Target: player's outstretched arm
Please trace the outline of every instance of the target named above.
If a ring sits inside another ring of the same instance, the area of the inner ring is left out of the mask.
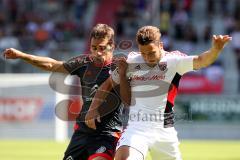
[[[208,51],[204,52],[199,55],[195,57],[194,56],[193,63],[193,69],[198,70],[196,69],[200,69],[206,67],[210,65],[214,62],[215,62],[218,57],[226,44],[233,38],[228,35],[213,35],[212,40],[212,45],[211,47]]]
[[[59,72],[64,73],[68,73],[66,69],[64,68],[63,63],[62,61],[58,61],[54,59],[47,57],[45,57],[37,56],[25,53],[13,48],[9,48],[4,51],[3,56],[7,59],[21,59],[34,66],[46,71]]]

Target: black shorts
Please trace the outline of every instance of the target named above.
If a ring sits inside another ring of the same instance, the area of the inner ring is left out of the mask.
[[[100,156],[105,158],[108,160],[113,160],[118,139],[117,137],[106,135],[97,135],[93,136],[93,135],[80,134],[76,132],[74,132],[69,145],[66,151],[65,152],[63,160],[91,160],[96,157]]]

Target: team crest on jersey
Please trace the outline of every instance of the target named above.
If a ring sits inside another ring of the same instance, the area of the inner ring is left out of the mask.
[[[137,70],[140,70],[141,69],[140,65],[138,65],[134,68]]]
[[[106,151],[106,147],[104,146],[102,146],[98,149],[97,149],[96,153],[104,153]]]
[[[166,71],[167,69],[167,63],[165,62],[160,62],[159,65],[159,69],[162,71]]]

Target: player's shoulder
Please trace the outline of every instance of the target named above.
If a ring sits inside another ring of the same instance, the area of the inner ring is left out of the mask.
[[[140,56],[141,56],[140,52],[137,52],[133,51],[129,53],[128,56],[129,60],[131,57],[131,59],[135,59]]]
[[[80,55],[73,57],[72,58],[68,60],[68,62],[72,62],[83,63],[83,64],[88,63],[93,61],[90,55],[86,54],[81,54],[83,55]]]
[[[141,52],[130,52],[128,55],[127,62],[130,63],[135,63],[144,62],[143,58],[140,53]]]
[[[183,57],[187,57],[188,55],[187,54],[177,50],[176,51],[172,51],[171,54],[176,56]]]
[[[166,52],[165,50],[165,56],[168,57],[185,57],[188,55],[184,53],[179,51],[180,50],[174,50],[176,51]]]
[[[186,58],[187,56],[186,54],[181,52],[177,50],[175,51],[173,51],[169,52],[165,51],[163,56],[161,60],[161,62],[166,62],[170,65],[174,65],[181,60]]]
[[[83,60],[92,61],[91,55],[87,54],[84,54],[74,57],[78,60]]]
[[[177,50],[175,51],[167,52],[166,50],[164,53],[163,60],[168,61],[177,60],[181,59],[188,56],[187,55],[187,54],[181,52]]]

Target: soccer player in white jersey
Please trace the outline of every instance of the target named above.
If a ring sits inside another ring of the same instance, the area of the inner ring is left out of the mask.
[[[169,52],[164,51],[162,42],[160,40],[161,35],[159,29],[153,26],[144,26],[138,30],[136,37],[140,53],[133,52],[128,55],[127,62],[125,59],[121,59],[118,65],[121,70],[115,70],[107,81],[104,82],[95,95],[95,99],[92,103],[90,108],[95,110],[102,103],[98,100],[106,97],[107,92],[101,92],[101,90],[108,91],[122,80],[126,78],[130,80],[131,90],[131,102],[128,124],[121,137],[118,143],[115,160],[145,160],[148,151],[151,150],[151,156],[153,160],[161,159],[162,160],[182,160],[181,155],[178,147],[179,143],[176,130],[173,126],[174,120],[173,108],[174,104],[174,100],[176,96],[179,82],[183,74],[190,71],[197,70],[210,65],[217,59],[225,44],[232,39],[227,35],[214,35],[212,38],[212,47],[207,51],[195,56],[187,56],[179,51]],[[90,119],[98,117],[98,113],[97,112],[86,115],[86,123],[89,127],[93,127],[95,124],[95,119]]]

